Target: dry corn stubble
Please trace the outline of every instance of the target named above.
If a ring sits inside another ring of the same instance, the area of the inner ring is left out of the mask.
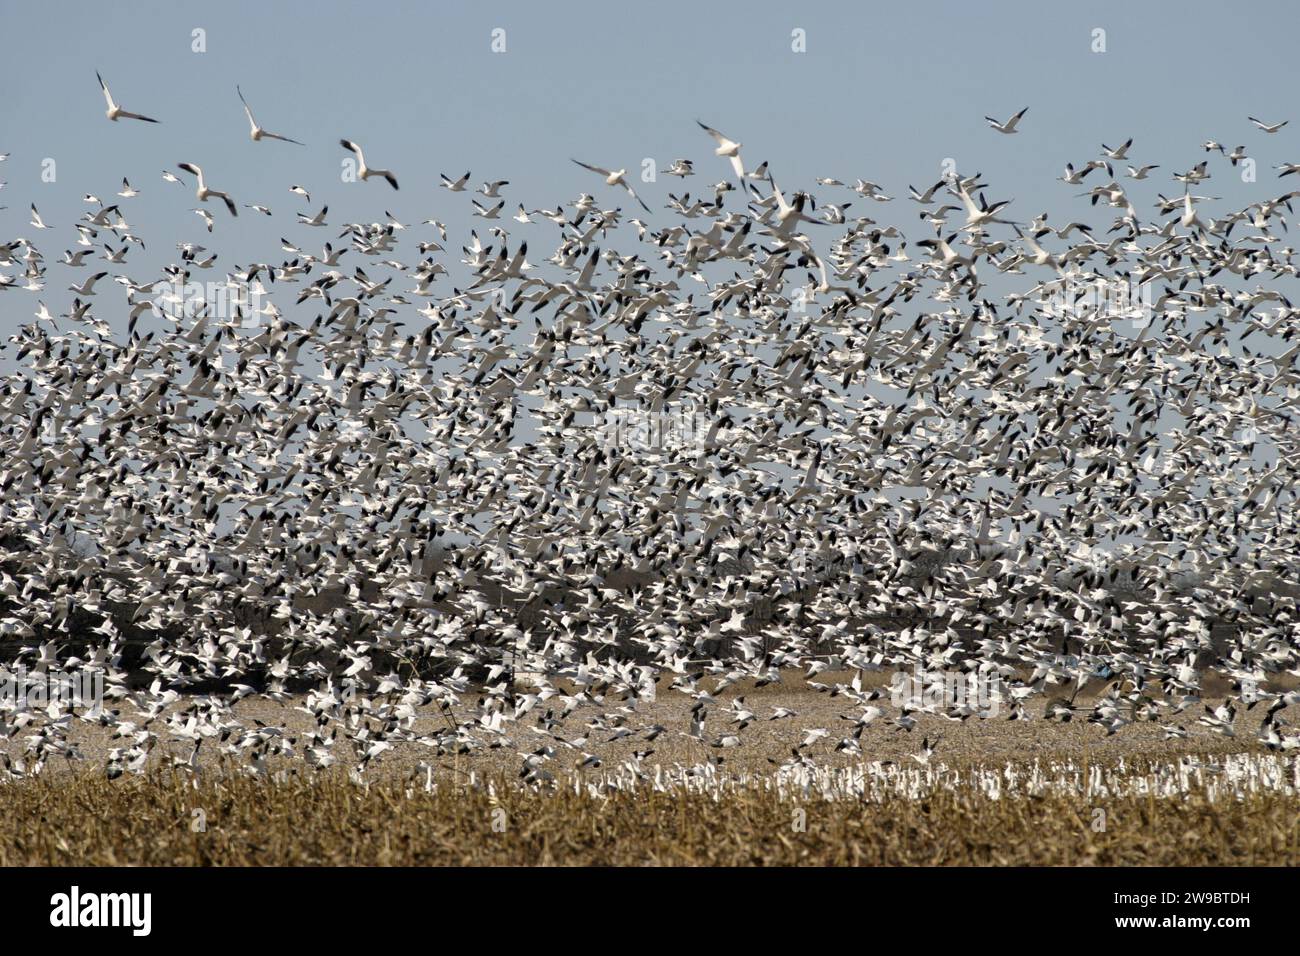
[[[6,813],[0,817],[0,865],[1151,865],[1293,865],[1300,861],[1300,806],[1294,794],[1266,791],[1212,800],[1201,792],[1161,800],[1138,794],[1101,799],[1061,793],[998,799],[973,791],[938,791],[922,799],[891,798],[878,803],[781,799],[771,791],[743,791],[720,798],[698,793],[616,792],[598,798],[566,788],[546,793],[521,789],[506,777],[476,788],[441,786],[431,791],[391,778],[360,787],[341,773],[286,777],[210,776],[196,782],[177,772],[111,780],[89,774],[14,781],[3,785]],[[1105,827],[1095,827],[1097,807],[1104,809]]]

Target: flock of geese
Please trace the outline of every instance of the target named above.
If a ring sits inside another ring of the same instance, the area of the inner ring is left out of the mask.
[[[464,210],[472,229],[456,240],[442,221],[334,222],[324,184],[264,183],[256,202],[241,203],[186,161],[206,232],[176,241],[177,259],[155,275],[136,271],[131,182],[72,222],[45,222],[33,203],[27,235],[0,234],[0,648],[5,671],[102,670],[109,693],[102,704],[0,702],[7,773],[20,776],[80,755],[75,728],[88,721],[112,734],[109,775],[142,769],[156,750],[189,767],[224,752],[259,770],[275,755],[363,770],[396,744],[418,743],[441,755],[513,747],[526,782],[553,781],[554,767],[598,767],[597,739],[644,739],[641,760],[665,732],[694,738],[716,766],[756,722],[783,721],[797,766],[840,752],[869,755],[870,724],[907,734],[923,713],[958,721],[980,716],[959,701],[891,704],[862,683],[863,672],[921,669],[999,677],[1006,718],[1091,722],[1100,736],[1153,720],[1172,738],[1218,733],[1278,751],[1295,749],[1288,678],[1300,676],[1297,495],[1300,317],[1282,288],[1298,271],[1285,220],[1299,194],[1261,181],[1244,209],[1218,209],[1205,184],[1245,157],[1210,140],[1197,164],[1157,187],[1159,164],[1132,165],[1133,139],[1068,165],[1062,178],[1087,222],[1021,216],[982,174],[952,174],[896,200],[870,179],[817,178],[814,191],[781,189],[767,163],[747,164],[741,143],[700,121],[717,161],[679,158],[662,171],[680,186],[630,182],[628,171],[572,160],[602,181],[548,210],[518,204],[505,179],[486,179]],[[807,727],[793,708],[751,708],[724,688],[802,681],[848,708],[842,727]],[[223,225],[211,208],[271,215],[287,236],[279,250],[210,251]],[[654,420],[685,408],[705,425],[690,441],[610,435],[612,411]],[[305,734],[243,717],[237,702],[253,695],[294,703],[314,718]],[[336,188],[398,191],[396,172],[371,166],[357,142],[341,138],[359,180]],[[641,716],[655,693],[690,697],[689,726],[668,729]],[[303,144],[262,127],[237,89],[257,149]],[[100,77],[108,120],[159,121],[121,107]],[[288,190],[308,208],[285,217],[269,204]],[[1201,699],[1206,674],[1223,677],[1227,700]],[[1007,136],[1024,132],[1025,109],[990,127]],[[557,730],[572,715],[591,718],[576,742]],[[452,194],[471,192],[469,172],[437,184]],[[171,169],[153,187],[185,203]],[[1110,682],[1095,696],[1078,692],[1099,674]],[[1287,124],[1249,120],[1267,136]],[[195,282],[224,295],[185,295]]]

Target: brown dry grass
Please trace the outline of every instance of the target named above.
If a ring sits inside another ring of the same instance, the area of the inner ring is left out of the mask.
[[[798,805],[758,791],[717,800],[694,793],[620,792],[599,800],[569,792],[522,792],[503,780],[495,796],[482,789],[409,789],[401,780],[385,779],[362,789],[341,775],[273,779],[233,776],[192,781],[176,773],[115,780],[86,775],[39,778],[3,785],[4,814],[0,816],[0,865],[853,865],[1279,865],[1300,863],[1300,818],[1295,797],[1266,792],[1214,803],[1195,793],[1183,799],[1107,798],[1105,832],[1093,832],[1094,801],[1063,795],[994,800],[969,792],[940,792],[925,800],[892,799],[880,804],[812,801]],[[804,833],[794,827],[796,808],[807,812]],[[196,808],[206,815],[206,830],[196,833]]]

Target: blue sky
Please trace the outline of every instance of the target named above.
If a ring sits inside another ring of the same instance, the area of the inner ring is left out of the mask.
[[[1269,137],[1244,118],[1287,119],[1293,104],[1296,6],[1260,3],[1243,8],[1201,3],[816,4],[656,2],[632,5],[581,3],[236,3],[28,4],[4,0],[0,52],[8,78],[0,106],[0,151],[14,154],[1,168],[0,235],[29,234],[27,202],[66,232],[86,191],[108,198],[126,174],[143,193],[128,209],[140,235],[206,240],[213,250],[272,259],[290,213],[306,209],[286,188],[300,182],[331,207],[331,223],[390,210],[406,223],[434,216],[452,223],[469,201],[436,188],[438,172],[512,181],[506,199],[545,207],[603,187],[568,158],[637,171],[642,158],[694,157],[702,175],[686,182],[696,190],[723,177],[726,167],[693,121],[699,117],[744,143],[747,163],[769,160],[781,183],[809,185],[815,175],[872,179],[896,196],[934,181],[946,156],[964,173],[985,172],[991,198],[1015,197],[1014,214],[1023,220],[1044,209],[1069,218],[1088,212],[1076,189],[1052,182],[1067,161],[1095,157],[1099,143],[1136,137],[1132,158],[1163,166],[1142,196],[1182,188],[1166,177],[1199,161],[1205,138],[1246,145],[1259,157],[1259,184],[1246,187],[1220,174],[1206,186],[1213,195],[1273,194],[1276,162],[1300,159],[1300,121]],[[161,169],[195,161],[240,201],[270,204],[276,220],[245,214],[207,238],[183,189],[160,181]],[[376,183],[341,185],[339,136],[360,140],[374,163],[394,168],[403,182],[399,195]],[[308,147],[250,142],[234,85],[239,82],[264,126],[308,142]],[[99,69],[122,105],[163,119],[159,127],[106,120],[94,73]],[[984,114],[1004,117],[1028,104],[1023,133],[1005,138],[986,128]],[[662,178],[643,190],[655,209],[679,182]],[[40,161],[57,160],[57,182],[40,182]],[[506,30],[507,53],[491,52],[491,30]],[[790,51],[794,28],[806,30],[807,53]],[[193,28],[205,29],[207,53],[191,52]],[[1106,30],[1106,53],[1091,52],[1094,28]],[[868,204],[881,219],[915,210],[891,209]]]

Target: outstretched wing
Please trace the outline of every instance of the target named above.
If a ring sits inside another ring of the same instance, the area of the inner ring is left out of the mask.
[[[102,92],[105,98],[107,105],[110,110],[114,109],[116,105],[106,84],[103,80],[101,75],[97,72],[96,73],[97,79],[101,87]]]
[[[718,144],[721,148],[729,148],[735,146],[736,144],[719,131],[705,124],[697,119],[697,124],[709,134]]]
[[[358,145],[345,139],[341,139],[340,143],[342,147],[355,154],[363,166],[364,164],[364,157],[360,148]]]
[[[264,138],[273,139],[299,145],[306,145],[298,141],[269,131],[263,130],[262,132]]]
[[[250,108],[242,94],[242,91],[237,84],[237,92],[243,104],[245,112],[251,127],[256,130],[257,125]]]
[[[586,169],[600,174],[607,177],[611,175],[611,171],[603,168],[572,159],[574,163]]]
[[[631,186],[624,181],[624,186],[629,193],[642,207],[645,211],[650,212],[652,211],[644,201],[639,197]]]

